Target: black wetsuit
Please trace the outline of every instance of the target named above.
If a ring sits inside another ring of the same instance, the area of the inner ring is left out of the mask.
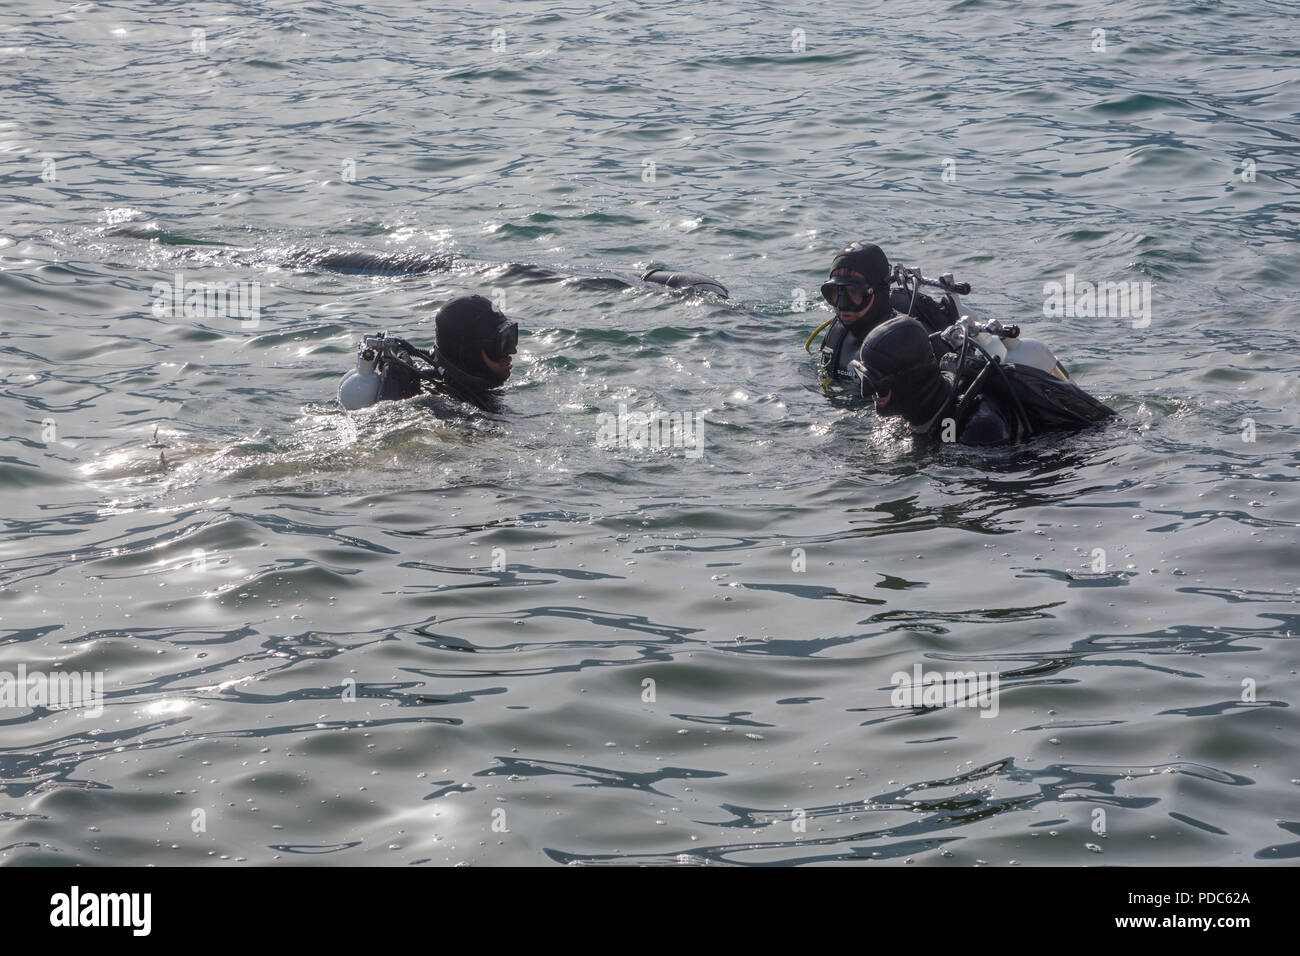
[[[436,401],[435,399],[450,399],[472,406],[481,412],[498,413],[501,409],[501,403],[494,384],[484,379],[468,374],[445,360],[435,349],[433,354],[436,361],[433,370],[436,379],[426,379],[424,384],[429,397],[424,402],[442,417],[456,413],[446,401]]]
[[[428,355],[434,360],[431,367],[419,375],[412,366],[402,361],[389,360],[384,362],[380,371],[380,388],[377,400],[403,400],[425,395],[420,402],[430,408],[440,418],[463,416],[468,410],[453,403],[463,403],[483,412],[496,413],[500,411],[500,401],[494,390],[494,383],[466,373],[447,361],[435,349]]]
[[[991,445],[1011,441],[1015,434],[1013,426],[1014,413],[992,396],[985,394],[974,398],[972,402],[973,411],[965,417],[965,421],[956,423],[955,441],[969,445]],[[939,433],[941,440],[946,436],[941,422]]]

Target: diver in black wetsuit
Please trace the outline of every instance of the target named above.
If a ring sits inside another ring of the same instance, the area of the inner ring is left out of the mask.
[[[913,314],[932,332],[941,331],[959,318],[956,307],[948,296],[939,302],[923,294],[913,295],[902,289],[891,290],[891,268],[887,256],[879,246],[855,241],[841,250],[832,263],[828,281],[821,288],[822,297],[835,309],[835,316],[821,346],[820,356],[823,375],[829,379],[852,379],[849,363],[857,357],[863,341],[872,330],[899,314]]]
[[[879,416],[902,416],[916,434],[969,445],[989,445],[1020,441],[1044,432],[1078,427],[1113,416],[1114,412],[1074,384],[1035,367],[1004,362],[976,347],[945,353],[942,360],[936,358],[932,335],[919,320],[902,315],[886,321],[869,332],[853,365],[863,397],[872,396]]]
[[[345,377],[339,387],[339,402],[349,410],[367,407],[379,401],[410,399],[423,395],[423,400],[441,417],[454,416],[460,411],[445,399],[466,403],[484,412],[500,411],[497,390],[507,382],[512,370],[512,358],[518,347],[518,323],[510,320],[481,295],[469,295],[450,300],[439,309],[435,319],[435,346],[432,352],[424,351],[403,339],[382,333],[365,337],[358,355],[357,368]]]
[[[434,379],[429,380],[435,391],[488,410],[496,407],[495,391],[506,383],[512,371],[512,357],[518,350],[518,323],[508,319],[483,296],[471,295],[451,300],[439,309],[435,321]]]

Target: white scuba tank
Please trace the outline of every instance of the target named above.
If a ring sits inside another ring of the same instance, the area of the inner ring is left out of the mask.
[[[1021,336],[1004,338],[983,330],[972,339],[992,356],[1003,362],[1024,367],[1033,367],[1064,381],[1069,381],[1069,376],[1049,346],[1037,339]],[[952,297],[960,312],[960,302],[954,293]],[[974,320],[972,316],[963,313],[962,318]]]
[[[1022,336],[1003,340],[1007,362],[1021,366],[1033,367],[1063,380],[1068,380],[1068,376],[1050,347],[1039,340]]]
[[[373,349],[365,348],[358,353],[357,364],[354,369],[345,374],[338,388],[338,400],[346,410],[357,410],[374,404],[378,397],[380,386],[380,377],[375,371],[377,357]]]

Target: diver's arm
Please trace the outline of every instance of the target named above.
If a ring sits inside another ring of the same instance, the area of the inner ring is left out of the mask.
[[[923,293],[917,293],[914,302],[910,292],[903,289],[894,289],[891,294],[891,305],[898,314],[908,314],[920,320],[931,333],[941,331],[955,322],[959,316],[955,312],[955,307],[948,304],[951,300],[949,296],[945,296],[942,303]]]
[[[976,409],[961,430],[959,440],[962,444],[973,445],[992,445],[1010,441],[1013,435],[1009,417],[998,404],[986,395],[981,395],[976,400]]]

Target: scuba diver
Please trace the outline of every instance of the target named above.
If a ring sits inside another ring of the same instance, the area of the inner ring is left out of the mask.
[[[948,272],[936,280],[925,277],[919,269],[890,264],[884,252],[875,244],[855,242],[838,252],[821,292],[836,314],[808,337],[807,351],[821,330],[831,327],[821,346],[820,367],[824,389],[838,380],[856,379],[858,396],[872,399],[879,416],[902,416],[918,434],[975,446],[1022,441],[1042,432],[1075,427],[1113,416],[1114,412],[1074,384],[1052,350],[1041,341],[1020,335],[1020,329],[994,320],[978,321],[963,312],[959,297],[970,293],[970,284],[956,282]],[[943,292],[939,302],[919,290],[923,285]]]
[[[481,295],[465,295],[446,302],[435,316],[435,345],[432,353],[418,348],[404,339],[384,332],[365,336],[359,347],[356,368],[345,375],[338,389],[338,399],[347,411],[365,408],[380,401],[403,400],[419,396],[444,418],[458,413],[444,399],[451,399],[488,413],[500,410],[497,390],[507,382],[512,370],[512,358],[518,347],[518,323],[510,320]]]
[[[942,333],[933,334],[915,318],[900,316],[886,321],[867,334],[858,358],[851,362],[863,398],[870,396],[880,417],[900,416],[911,426],[913,434],[970,445],[990,445],[1023,441],[1041,433],[1078,427],[1111,417],[1116,413],[1073,383],[1053,355],[1050,371],[1033,362],[1042,358],[1035,349],[1025,354],[1026,361],[1003,360],[1018,353],[1006,347],[1019,337],[1019,329],[993,320],[980,324],[965,317]],[[934,341],[941,340],[949,350],[936,359]]]
[[[867,333],[898,314],[915,316],[932,332],[940,332],[959,318],[956,293],[969,293],[967,285],[933,283],[949,293],[939,302],[919,292],[919,286],[891,289],[892,284],[910,279],[915,270],[891,269],[887,256],[878,245],[855,241],[842,249],[832,262],[828,281],[821,286],[821,294],[834,311],[834,316],[812,333],[806,345],[806,351],[820,332],[830,326],[820,348],[820,365],[824,380],[853,379],[849,363],[856,358]]]

